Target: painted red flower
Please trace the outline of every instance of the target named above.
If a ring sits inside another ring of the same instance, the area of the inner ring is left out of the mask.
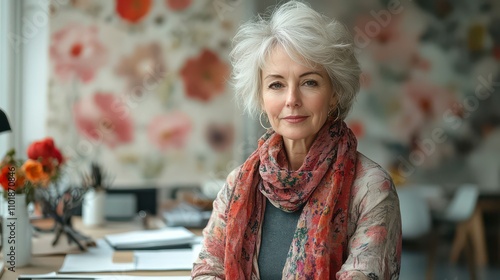
[[[119,16],[128,21],[132,23],[136,23],[140,21],[143,17],[147,15],[152,5],[152,0],[116,0],[116,10]]]
[[[229,68],[226,63],[222,62],[215,53],[205,48],[201,55],[195,58],[188,59],[181,71],[181,75],[185,86],[187,96],[191,98],[200,100],[205,102],[209,101],[214,97],[220,94],[224,91],[226,82],[229,72]]]
[[[86,83],[93,79],[98,68],[105,64],[106,60],[106,51],[103,45],[99,40],[98,35],[98,28],[95,26],[87,26],[72,24],[54,33],[51,40],[50,51],[50,57],[54,65],[56,75],[63,80],[68,80],[75,77]]]
[[[192,124],[188,115],[180,111],[175,111],[165,115],[161,115],[154,118],[150,123],[148,127],[148,135],[149,141],[159,149],[163,151],[171,148],[180,149],[185,146],[188,136],[192,128]]]
[[[90,139],[97,141],[101,141],[112,149],[121,144],[130,143],[133,139],[133,124],[128,111],[124,110],[126,105],[115,95],[110,93],[102,93],[98,92],[93,95],[88,96],[76,103],[73,108],[74,116],[77,128],[81,134]]]
[[[168,7],[172,10],[177,11],[183,10],[187,8],[191,5],[192,1],[193,0],[166,0],[166,3]]]

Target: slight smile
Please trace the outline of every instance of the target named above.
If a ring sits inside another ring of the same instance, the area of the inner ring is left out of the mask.
[[[307,119],[309,117],[307,116],[303,116],[298,115],[294,116],[288,116],[282,119],[290,123],[299,123]]]

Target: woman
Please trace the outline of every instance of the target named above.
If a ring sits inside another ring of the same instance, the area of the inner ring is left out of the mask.
[[[271,127],[259,141],[258,149],[239,167],[228,176],[227,181],[214,203],[214,210],[209,223],[205,229],[203,247],[191,273],[194,279],[399,279],[401,245],[401,228],[398,199],[390,177],[381,167],[356,151],[357,141],[343,121],[350,109],[359,86],[360,71],[350,36],[343,26],[322,16],[303,3],[292,1],[279,7],[268,20],[260,19],[243,25],[235,37],[235,46],[231,54],[236,93],[249,113],[261,113],[261,117],[266,116]]]

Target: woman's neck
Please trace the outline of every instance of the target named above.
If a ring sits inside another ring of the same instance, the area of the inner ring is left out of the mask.
[[[312,143],[308,143],[303,140],[297,140],[283,139],[286,153],[289,165],[288,168],[293,171],[298,170],[302,165]]]

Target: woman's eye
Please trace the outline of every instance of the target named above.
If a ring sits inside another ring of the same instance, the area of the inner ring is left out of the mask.
[[[276,82],[269,85],[270,90],[271,89],[280,89],[284,86],[280,83]]]
[[[309,80],[307,81],[306,82],[305,80],[304,85],[312,87],[316,86],[319,84],[315,81],[313,80]]]

